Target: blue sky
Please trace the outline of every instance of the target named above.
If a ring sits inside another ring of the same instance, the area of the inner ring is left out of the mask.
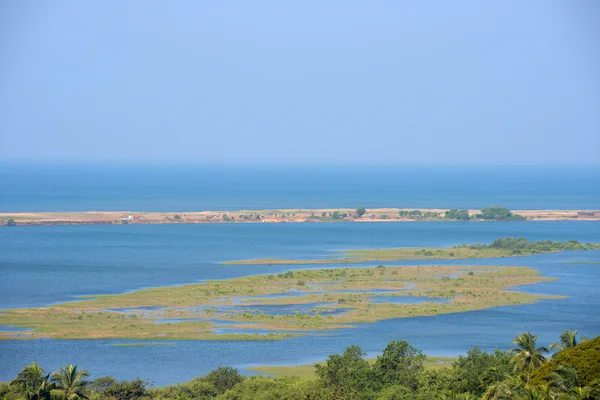
[[[30,2],[13,0],[0,2],[0,158],[6,160],[166,163],[431,164],[600,164],[600,5],[598,1],[394,1],[222,2],[176,1]]]

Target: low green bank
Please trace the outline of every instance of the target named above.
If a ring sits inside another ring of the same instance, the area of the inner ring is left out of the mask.
[[[436,259],[469,259],[496,258],[551,253],[563,251],[580,251],[600,249],[600,244],[580,243],[574,239],[564,242],[548,240],[544,241],[530,242],[524,238],[509,238],[497,238],[490,245],[482,244],[463,245],[446,248],[401,248],[344,250],[337,252],[343,256],[340,258],[299,260],[289,259],[259,259],[224,261],[223,264],[274,265],[336,264],[385,261]]]
[[[67,339],[102,339],[115,338],[149,340],[278,340],[302,334],[317,334],[359,323],[370,323],[386,319],[436,315],[485,309],[490,307],[529,304],[544,299],[557,299],[562,297],[528,294],[513,289],[518,286],[552,280],[542,276],[534,269],[522,267],[457,266],[381,267],[374,268],[350,268],[290,271],[282,274],[253,276],[171,287],[160,287],[117,295],[100,295],[90,299],[48,307],[4,310],[0,315],[0,324],[32,329],[25,332],[0,332],[0,339],[15,340],[42,338]],[[262,306],[301,307],[305,311],[264,313]],[[416,303],[403,301],[404,296],[422,297],[424,301]],[[225,333],[215,333],[215,328],[227,328]],[[316,307],[312,303],[326,303]]]

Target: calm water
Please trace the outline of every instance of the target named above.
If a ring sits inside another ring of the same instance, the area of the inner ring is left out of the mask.
[[[325,224],[137,225],[0,228],[0,308],[38,306],[74,299],[81,295],[122,292],[152,286],[176,284],[301,268],[301,266],[224,266],[217,263],[222,260],[268,257],[304,258],[331,256],[331,251],[352,248],[447,246],[464,243],[488,243],[500,236],[523,236],[531,240],[549,239],[560,240],[576,239],[585,242],[600,242],[600,222],[564,222]],[[23,365],[35,360],[53,370],[68,362],[81,365],[97,376],[109,374],[121,378],[148,377],[159,385],[190,379],[223,364],[244,369],[254,364],[291,364],[317,361],[352,344],[358,344],[371,355],[379,351],[392,339],[405,339],[432,355],[457,355],[477,344],[486,350],[510,347],[510,340],[519,332],[529,330],[539,334],[543,344],[555,341],[558,334],[566,329],[577,329],[586,336],[600,336],[600,295],[600,263],[600,250],[535,256],[485,260],[451,260],[434,264],[509,265],[532,266],[560,280],[524,287],[531,292],[568,295],[568,299],[541,302],[533,305],[505,307],[466,313],[385,321],[337,331],[334,336],[318,335],[273,342],[212,342],[194,341],[166,342],[156,346],[134,347],[114,346],[120,343],[132,343],[124,340],[76,341],[0,341],[0,381],[10,380]],[[432,261],[404,262],[385,264],[428,265]],[[360,264],[372,266],[378,263]]]
[[[443,167],[193,167],[171,167],[41,166],[2,163],[0,167],[0,212],[39,211],[131,210],[140,211],[187,211],[256,209],[276,208],[403,207],[479,208],[500,204],[513,209],[600,209],[600,167],[590,168]]]

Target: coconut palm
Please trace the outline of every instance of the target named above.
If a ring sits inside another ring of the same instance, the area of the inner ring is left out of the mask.
[[[578,331],[576,330],[572,331],[566,330],[559,335],[559,343],[553,343],[549,346],[551,350],[556,349],[559,351],[569,348],[573,348],[578,344],[577,337]],[[585,336],[580,341],[583,342],[588,340]]]
[[[46,374],[42,367],[34,362],[31,364],[23,368],[16,377],[10,384],[11,389],[17,394],[17,398],[28,400],[46,400],[50,399],[52,390],[54,386],[49,380],[49,374]]]
[[[568,392],[569,400],[598,400],[597,394],[591,387],[587,386],[588,387],[579,387],[573,388]]]
[[[560,365],[552,374],[550,378],[551,379],[550,386],[564,392],[576,387],[580,386],[578,377],[577,372],[574,368],[564,365]]]
[[[480,381],[481,381],[481,386],[484,388],[496,383],[502,381],[507,378],[507,374],[503,373],[499,368],[495,367],[491,367],[482,374]]]
[[[52,380],[56,385],[56,389],[52,391],[52,398],[58,400],[79,400],[88,399],[87,394],[87,389],[90,383],[90,382],[85,379],[90,375],[86,370],[79,370],[77,366],[69,365],[52,374]]]
[[[529,332],[518,335],[512,342],[518,346],[508,351],[513,354],[512,361],[514,365],[514,371],[526,376],[528,382],[528,380],[531,372],[542,365],[546,360],[545,356],[541,353],[547,353],[550,351],[545,347],[536,347],[537,335],[533,335]]]
[[[489,385],[482,397],[482,400],[499,400],[512,399],[516,397],[521,393],[524,383],[520,376],[511,376],[503,380]]]
[[[442,393],[441,394],[440,399],[445,400],[460,400],[461,396],[454,390],[450,391],[445,391]]]
[[[520,391],[517,395],[512,397],[512,399],[519,400],[545,400],[548,398],[544,392],[537,387],[526,384]]]

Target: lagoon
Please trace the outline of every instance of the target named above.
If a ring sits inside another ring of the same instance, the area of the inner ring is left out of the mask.
[[[5,228],[0,231],[0,308],[40,306],[106,293],[120,293],[147,287],[170,285],[307,268],[301,265],[220,265],[223,260],[275,257],[304,259],[331,256],[330,251],[357,248],[447,246],[465,243],[488,243],[500,236],[523,236],[530,240],[578,240],[584,242],[600,242],[600,222],[564,222],[325,224],[191,225],[28,227]],[[370,354],[381,350],[390,339],[404,339],[433,356],[458,355],[477,343],[485,350],[510,347],[510,340],[519,332],[529,330],[540,335],[540,343],[551,343],[564,329],[578,329],[583,336],[600,336],[600,296],[596,293],[600,283],[599,250],[496,259],[386,262],[385,265],[512,265],[533,267],[558,280],[518,288],[531,293],[566,295],[567,299],[431,317],[419,317],[390,320],[278,341],[170,341],[167,346],[114,346],[139,342],[124,340],[64,340],[0,341],[0,381],[12,378],[22,366],[36,359],[48,369],[56,369],[69,361],[91,370],[97,376],[109,374],[121,379],[129,379],[139,375],[162,385],[204,374],[219,365],[229,365],[243,369],[256,364],[303,364],[321,360],[351,344],[357,344]],[[353,266],[375,266],[380,263],[361,263]]]

